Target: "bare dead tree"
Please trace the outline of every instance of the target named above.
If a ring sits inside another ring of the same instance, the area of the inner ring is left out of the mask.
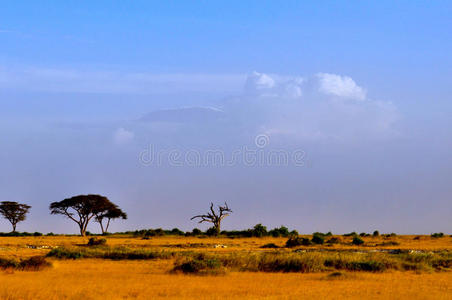
[[[229,209],[229,208],[226,202],[224,206],[219,205],[218,208],[218,212],[215,212],[213,203],[212,202],[210,206],[210,210],[211,211],[206,214],[193,216],[191,219],[192,220],[199,218],[200,220],[198,223],[208,222],[213,224],[213,227],[215,230],[216,235],[219,235],[221,231],[221,221],[233,211]]]

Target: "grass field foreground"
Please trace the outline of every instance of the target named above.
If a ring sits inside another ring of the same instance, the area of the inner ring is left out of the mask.
[[[6,267],[0,274],[0,299],[148,299],[152,298],[181,299],[300,299],[326,298],[385,299],[452,299],[452,238],[448,236],[441,238],[425,236],[362,237],[365,242],[362,246],[353,245],[351,237],[338,236],[340,243],[285,248],[286,238],[217,238],[168,236],[145,239],[129,236],[115,235],[107,237],[107,245],[87,247],[88,238],[73,236],[12,237],[0,238],[0,260],[14,260],[20,267],[20,262],[35,257],[44,257],[51,265],[36,270]]]

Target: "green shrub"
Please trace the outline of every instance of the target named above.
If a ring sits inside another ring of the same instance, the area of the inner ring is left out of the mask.
[[[205,233],[208,236],[215,236],[217,235],[217,231],[215,227],[211,227],[207,229]]]
[[[287,227],[283,226],[282,226],[277,230],[279,230],[280,236],[284,237],[288,237],[289,235],[289,231]]]
[[[440,232],[441,233],[432,233],[431,236],[433,238],[440,238],[444,237],[444,233]]]
[[[106,245],[107,241],[105,238],[100,238],[100,239],[95,237],[91,237],[93,238],[90,238],[87,244],[89,246],[101,246]]]
[[[317,244],[324,244],[324,237],[323,235],[315,234],[314,234],[312,239],[312,243]]]
[[[356,236],[355,236],[352,241],[352,244],[355,245],[360,245],[364,244],[364,239],[363,241],[360,237]]]
[[[305,238],[302,238],[298,236],[291,236],[286,242],[286,247],[291,248],[291,247],[304,246],[308,246],[312,245],[312,243],[309,239]]]
[[[175,265],[172,271],[175,272],[181,272],[185,274],[208,275],[220,275],[226,273],[222,265],[221,261],[214,257],[209,257],[203,254],[201,254],[189,259],[185,259],[181,261],[176,261]]]
[[[274,237],[288,237],[290,234],[288,228],[284,226],[282,226],[278,228],[275,228],[269,231],[269,234]]]
[[[200,229],[196,228],[195,227],[192,231],[192,235],[196,236],[197,235],[201,235],[202,233],[202,231]]]
[[[378,230],[375,230],[372,235],[375,237],[378,237],[380,234]]]
[[[252,236],[257,237],[262,237],[267,235],[268,234],[266,226],[263,226],[263,225],[259,223],[254,226],[252,230]]]
[[[314,244],[307,238],[302,238],[301,243],[303,246],[310,246]]]
[[[298,236],[299,234],[297,230],[293,230],[291,231],[290,231],[289,235],[292,236]]]
[[[272,237],[280,237],[280,234],[278,230],[273,229],[268,232]]]
[[[144,236],[147,237],[163,236],[165,235],[165,231],[161,228],[156,228],[158,229],[150,229],[145,232]]]

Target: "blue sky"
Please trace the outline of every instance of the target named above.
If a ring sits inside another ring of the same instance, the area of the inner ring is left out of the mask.
[[[131,220],[114,224],[113,230],[177,226],[187,230],[197,226],[188,220],[192,213],[205,209],[210,201],[219,202],[228,201],[235,212],[225,224],[226,228],[243,228],[261,222],[271,227],[284,224],[304,232],[332,230],[338,232],[375,230],[408,233],[447,232],[451,227],[451,150],[452,38],[452,5],[446,1],[380,1],[371,3],[359,1],[214,1],[159,2],[155,1],[93,1],[82,3],[75,1],[11,1],[2,3],[0,11],[0,148],[0,199],[26,202],[34,206],[29,220],[21,225],[23,230],[56,231],[76,232],[76,227],[61,218],[48,216],[48,203],[81,193],[102,193],[121,205],[129,214]],[[305,166],[246,166],[242,162],[232,166],[144,166],[138,157],[151,145],[159,149],[177,149],[182,153],[195,149],[202,153],[214,149],[227,155],[247,145],[253,147],[257,135],[265,135],[271,143],[264,150],[305,151]]]

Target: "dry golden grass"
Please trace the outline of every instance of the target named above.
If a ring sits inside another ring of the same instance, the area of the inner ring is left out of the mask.
[[[0,299],[153,299],[157,298],[178,299],[264,299],[312,299],[316,298],[343,299],[452,299],[452,273],[417,274],[396,272],[379,274],[367,273],[345,273],[345,278],[329,280],[327,274],[265,273],[233,273],[223,276],[204,276],[174,275],[166,273],[173,265],[168,261],[141,261],[71,260],[54,262],[54,268],[40,272],[20,272],[0,274]]]
[[[37,272],[13,271],[0,271],[0,299],[153,299],[157,298],[178,299],[314,299],[452,299],[452,272],[436,272],[416,274],[412,272],[386,272],[382,273],[344,272],[342,276],[329,277],[327,273],[313,273],[307,274],[283,273],[230,272],[223,276],[201,276],[174,274],[169,273],[173,266],[173,260],[126,260],[116,261],[101,259],[61,260],[50,259],[54,267]],[[259,248],[264,244],[273,243],[281,246],[285,244],[286,238],[249,238],[231,239],[227,238],[161,237],[146,240],[130,237],[110,236],[107,241],[110,246],[126,246],[139,249],[143,248],[175,251],[191,249],[200,252],[244,252],[271,251]],[[56,236],[52,237],[0,237],[0,257],[8,257],[21,258],[49,253],[49,249],[31,249],[27,245],[44,246],[72,246],[87,243],[88,238]],[[418,240],[413,240],[414,236],[399,236],[386,239],[382,237],[374,238],[370,237],[364,238],[368,246],[359,248],[375,249],[374,245],[389,241],[395,241],[401,245],[378,247],[383,248],[417,249],[424,250],[452,249],[452,238],[448,237],[436,239],[425,236]],[[323,246],[318,247],[338,249],[358,248],[347,244],[352,239],[341,237],[347,243],[331,247]],[[227,245],[227,248],[213,248],[217,244]]]

